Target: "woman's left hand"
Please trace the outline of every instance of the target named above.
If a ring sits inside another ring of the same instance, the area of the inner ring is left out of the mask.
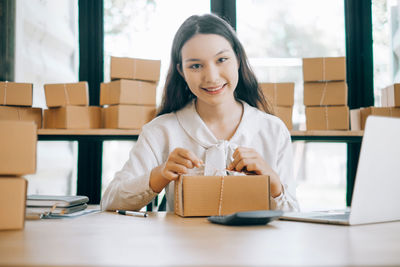
[[[279,196],[282,192],[282,185],[278,175],[264,159],[260,155],[258,152],[251,148],[242,147],[238,147],[235,151],[233,155],[234,161],[228,166],[228,170],[236,171],[241,172],[249,172],[254,173],[258,175],[266,175],[270,176],[271,196],[275,197]]]

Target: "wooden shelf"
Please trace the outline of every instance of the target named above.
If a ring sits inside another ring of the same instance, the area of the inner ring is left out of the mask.
[[[38,135],[46,136],[49,135],[85,135],[106,136],[117,136],[122,135],[126,136],[131,135],[139,135],[141,130],[137,129],[128,130],[120,129],[38,129]]]
[[[126,136],[132,135],[132,136],[140,134],[141,130],[139,129],[126,130],[122,129],[38,129],[38,135],[46,136],[47,135],[84,135],[107,136],[117,136],[121,135]],[[339,136],[343,137],[358,136],[363,136],[364,131],[290,131],[292,136],[300,137],[304,136],[305,137],[321,136],[321,137],[325,136],[330,137]]]

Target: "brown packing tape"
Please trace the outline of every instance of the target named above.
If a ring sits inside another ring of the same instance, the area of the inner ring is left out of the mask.
[[[67,86],[64,82],[63,86],[64,90],[64,94],[66,102],[65,104],[68,105],[70,104],[69,95],[67,91]]]
[[[218,213],[219,217],[222,213],[221,214],[222,208],[223,196],[224,190],[223,192],[224,188],[224,176],[221,176],[221,186],[219,200],[218,209]]]
[[[320,101],[320,106],[322,106],[325,100],[326,91],[327,89],[327,84],[329,83],[325,82],[324,81],[324,85]]]

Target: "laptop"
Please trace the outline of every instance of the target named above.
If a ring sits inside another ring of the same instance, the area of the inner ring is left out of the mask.
[[[352,200],[350,209],[345,210],[308,212],[287,212],[279,219],[286,220],[346,225],[353,225],[384,222],[400,220],[400,118],[369,116],[367,120],[361,147]]]

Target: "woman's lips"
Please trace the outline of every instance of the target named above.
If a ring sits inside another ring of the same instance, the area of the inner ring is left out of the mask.
[[[222,92],[226,85],[227,84],[224,84],[220,86],[213,87],[201,88],[205,91],[210,94],[217,94],[221,92]]]

